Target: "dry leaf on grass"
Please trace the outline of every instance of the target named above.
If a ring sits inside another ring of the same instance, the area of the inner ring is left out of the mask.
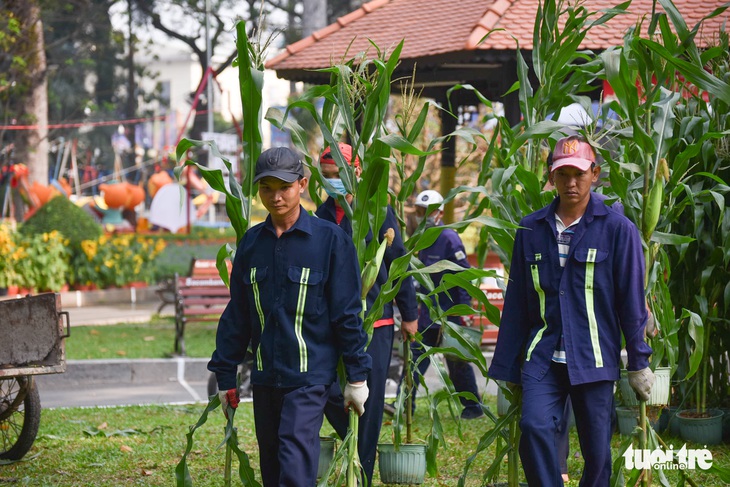
[[[146,336],[142,339],[146,342],[154,341],[157,338],[154,336]]]
[[[124,452],[129,453],[133,452],[133,449],[130,447],[126,445],[121,445],[120,447],[120,451]]]

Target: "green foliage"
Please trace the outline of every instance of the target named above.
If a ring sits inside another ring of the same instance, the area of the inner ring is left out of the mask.
[[[77,248],[82,240],[95,239],[102,235],[102,228],[90,215],[64,197],[57,196],[53,198],[40,208],[24,223],[19,228],[19,233],[26,236],[43,233],[47,233],[56,230],[69,240],[69,245],[73,248]]]
[[[70,283],[84,285],[94,285],[99,288],[120,287],[135,282],[153,283],[157,279],[156,258],[165,249],[165,240],[145,238],[134,234],[124,234],[114,236],[103,235],[97,239],[81,241],[78,249],[73,249],[72,265],[73,275]]]
[[[16,242],[18,250],[13,263],[15,284],[19,287],[36,291],[60,291],[66,282],[70,270],[69,263],[69,252],[63,237],[58,231],[52,230],[46,233],[40,233],[29,235],[20,235]]]

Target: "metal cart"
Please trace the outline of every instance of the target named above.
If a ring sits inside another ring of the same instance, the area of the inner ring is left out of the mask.
[[[68,312],[61,311],[61,297],[56,292],[0,301],[0,459],[19,460],[30,450],[38,431],[41,412],[41,405],[34,377],[40,374],[64,373],[66,366],[64,340],[70,336],[70,324]]]

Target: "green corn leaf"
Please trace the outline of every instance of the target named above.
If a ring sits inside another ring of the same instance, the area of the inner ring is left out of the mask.
[[[704,347],[705,342],[704,335],[704,326],[702,320],[699,315],[687,309],[682,309],[681,320],[688,320],[688,333],[694,343],[694,348],[691,352],[689,358],[689,370],[686,375],[686,379],[690,378],[696,373],[700,366],[705,352]]]
[[[187,455],[191,452],[193,445],[193,436],[196,430],[207,422],[208,414],[220,406],[220,399],[217,394],[209,396],[209,401],[201,416],[195,425],[190,427],[189,431],[186,435],[186,447],[182,457],[175,469],[176,487],[193,487],[193,482],[187,464]]]
[[[396,134],[389,134],[380,138],[379,140],[393,149],[394,149],[406,154],[422,157],[439,153],[435,150],[423,151],[414,146],[408,139]]]
[[[695,240],[694,238],[687,236],[654,231],[651,236],[651,241],[656,243],[668,245],[680,245],[689,243]]]
[[[243,171],[247,178],[246,193],[250,198],[254,192],[254,187],[252,175],[255,163],[262,151],[261,123],[262,119],[262,98],[264,79],[263,66],[255,66],[251,53],[254,47],[250,44],[247,33],[245,21],[240,21],[236,24],[239,79],[239,87],[242,103],[242,122],[244,127],[242,145],[243,143]],[[245,203],[250,209],[250,200]],[[245,212],[250,215],[250,210]]]

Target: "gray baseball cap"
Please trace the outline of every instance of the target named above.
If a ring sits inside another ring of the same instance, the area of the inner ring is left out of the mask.
[[[266,150],[259,156],[256,162],[255,171],[254,183],[265,177],[274,177],[283,181],[291,183],[304,176],[304,172],[303,163],[299,155],[294,151],[286,147],[275,147]]]

